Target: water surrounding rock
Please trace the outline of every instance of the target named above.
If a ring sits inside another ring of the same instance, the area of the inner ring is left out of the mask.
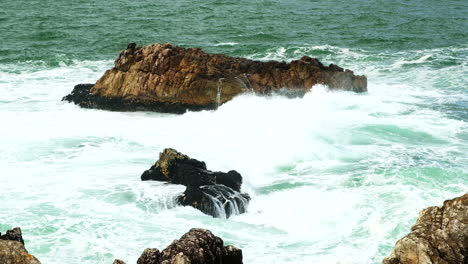
[[[22,237],[22,233],[20,227],[15,228],[7,231],[5,235],[0,236],[0,264],[40,264],[39,260],[32,255],[28,253],[24,246],[24,241]]]
[[[421,211],[418,219],[415,225],[411,228],[411,232],[396,243],[395,248],[391,255],[383,260],[383,264],[468,264],[468,193],[462,196],[451,200],[446,200],[440,208],[436,206],[427,208]]]
[[[210,54],[196,48],[182,48],[158,43],[138,48],[135,43],[130,43],[126,50],[122,51],[115,62],[115,67],[106,71],[102,77],[94,84],[78,84],[72,92],[62,99],[78,104],[82,107],[121,111],[136,111],[141,110],[174,113],[183,113],[189,110],[197,111],[207,109],[215,109],[221,104],[242,93],[251,92],[259,94],[269,94],[282,91],[287,94],[299,96],[309,91],[316,84],[325,84],[331,89],[336,89],[363,92],[367,91],[367,80],[365,76],[356,76],[353,72],[332,64],[328,68],[315,58],[305,56],[298,60],[294,60],[289,63],[274,61],[263,62],[240,58],[229,57],[221,54]]]
[[[232,246],[224,246],[224,243],[222,239],[212,234],[209,230],[193,228],[179,239],[170,244],[168,247],[161,252],[157,249],[153,249],[149,248],[144,250],[137,262],[137,264],[242,264],[242,250]],[[123,264],[119,262],[114,262],[114,264]]]
[[[142,181],[149,180],[163,181],[176,184],[181,184],[187,187],[183,194],[176,199],[178,203],[185,206],[191,206],[198,209],[204,213],[216,217],[228,217],[234,214],[240,214],[245,212],[250,199],[249,195],[245,193],[241,193],[242,177],[237,171],[232,170],[226,173],[209,171],[204,162],[193,159],[173,149],[167,148],[161,153],[157,162],[148,170],[143,173],[141,177]]]

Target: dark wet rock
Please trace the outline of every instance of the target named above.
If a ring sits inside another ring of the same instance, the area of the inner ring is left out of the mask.
[[[7,231],[5,235],[0,236],[0,264],[40,264],[39,260],[38,260],[32,255],[28,253],[24,246],[24,241],[22,237],[21,229],[18,227]]]
[[[445,201],[441,207],[436,206],[427,208],[421,211],[418,219],[415,225],[411,228],[411,232],[396,243],[394,250],[391,255],[383,260],[383,264],[468,264],[468,193],[462,196],[451,200]]]
[[[143,173],[141,177],[142,180],[151,180],[164,181],[176,184],[181,184],[187,186],[198,186],[211,184],[215,184],[216,181],[215,176],[212,172],[208,171],[205,163],[189,157],[176,151],[177,150],[167,148],[161,153],[160,153],[158,161],[148,170]]]
[[[223,264],[233,264],[242,263],[243,256],[242,254],[242,250],[241,250],[238,248],[230,245],[225,247],[224,248]]]
[[[15,227],[15,228],[6,231],[6,234],[3,235],[2,236],[0,232],[0,239],[2,240],[6,240],[17,241],[24,245],[24,241],[22,236],[22,232],[20,228],[19,227]]]
[[[206,106],[191,105],[180,103],[149,102],[149,101],[108,97],[94,96],[90,92],[94,85],[95,84],[79,84],[74,87],[73,91],[62,99],[64,101],[72,102],[84,108],[91,108],[115,111],[150,111],[166,113],[184,114],[187,110],[198,111],[205,110]]]
[[[184,193],[177,198],[178,203],[185,206],[191,206],[201,211],[206,214],[216,217],[228,218],[232,215],[237,215],[245,212],[250,198],[248,194],[236,191],[224,185],[219,184],[215,185],[209,185],[198,187],[188,186]]]
[[[299,95],[310,91],[314,84],[325,84],[331,89],[347,90],[357,92],[367,92],[367,80],[365,76],[359,76],[350,71],[335,65],[325,66],[317,59],[305,56],[298,60],[294,60],[289,63],[274,61],[263,62],[231,57],[220,54],[210,54],[196,48],[182,48],[158,43],[142,47],[138,47],[135,43],[130,43],[115,61],[115,67],[105,72],[95,85],[77,85],[69,96],[63,99],[77,104],[82,107],[121,111],[136,111],[141,110],[174,113],[183,113],[189,110],[195,111],[209,109],[216,109],[219,105],[228,101],[240,94],[248,92],[254,92],[258,94],[271,94],[285,89],[293,92],[285,94]]]
[[[115,259],[113,263],[114,264],[127,264],[125,262],[119,259]]]
[[[248,202],[250,199],[249,194],[241,193],[242,177],[237,171],[232,170],[228,172],[215,172],[208,170],[205,163],[189,157],[173,149],[167,148],[160,154],[159,159],[151,168],[143,173],[141,177],[142,181],[149,180],[153,180],[185,185],[187,188],[183,194],[177,198],[178,203],[185,206],[192,206],[207,214],[217,217],[228,217],[233,214],[239,214],[245,212]]]
[[[231,170],[226,173],[215,172],[216,183],[219,184],[224,185],[233,189],[234,190],[239,192],[241,188],[242,182],[242,176],[238,172],[234,170]]]

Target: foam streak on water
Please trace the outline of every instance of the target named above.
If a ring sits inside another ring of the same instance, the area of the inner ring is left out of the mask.
[[[250,54],[250,58],[290,60],[305,55],[316,56],[368,76],[370,93],[328,92],[325,87],[317,86],[303,98],[261,97],[249,94],[238,97],[214,111],[193,112],[178,116],[146,112],[124,113],[85,109],[59,101],[77,83],[94,81],[111,65],[111,61],[78,61],[55,67],[17,64],[0,65],[0,116],[3,125],[0,131],[0,202],[0,231],[17,225],[23,228],[28,249],[44,263],[110,263],[117,257],[133,264],[142,250],[148,247],[163,248],[192,227],[208,228],[227,242],[243,249],[246,263],[379,263],[390,251],[395,241],[407,233],[421,209],[468,191],[468,140],[466,80],[467,46],[461,46],[394,54],[327,46],[278,47],[264,52]],[[175,200],[185,187],[154,182],[141,182],[139,178],[142,172],[151,166],[164,147],[171,147],[205,162],[210,170],[238,170],[244,177],[243,190],[252,195],[248,213],[227,219],[210,217],[192,208],[176,206]],[[237,45],[231,42],[212,45]]]

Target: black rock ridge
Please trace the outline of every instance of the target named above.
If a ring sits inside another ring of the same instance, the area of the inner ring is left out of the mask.
[[[237,171],[233,170],[226,172],[215,172],[208,170],[205,163],[191,158],[186,155],[180,153],[173,149],[167,148],[160,154],[159,159],[150,169],[145,171],[141,176],[141,180],[145,181],[147,180],[164,181],[169,183],[185,185],[187,187],[183,194],[176,199],[178,203],[185,206],[191,206],[198,209],[204,213],[216,217],[228,217],[234,214],[240,214],[245,212],[248,203],[250,199],[249,195],[241,192],[242,177]]]

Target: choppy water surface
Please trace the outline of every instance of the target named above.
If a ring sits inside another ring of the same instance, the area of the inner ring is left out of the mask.
[[[17,225],[23,228],[28,250],[45,263],[111,263],[115,257],[133,263],[145,247],[163,248],[192,227],[208,228],[227,242],[243,249],[245,263],[379,263],[391,250],[395,241],[408,232],[420,209],[468,192],[468,108],[467,77],[468,45],[466,29],[467,5],[461,0],[445,4],[434,1],[402,1],[398,4],[360,1],[352,4],[297,1],[215,2],[193,3],[188,1],[160,2],[108,1],[104,3],[88,1],[66,2],[32,1],[30,5],[8,0],[0,15],[0,28],[4,37],[0,46],[0,202],[0,232]],[[118,52],[131,40],[142,44],[168,41],[178,45],[201,47],[209,51],[263,60],[290,60],[310,55],[369,76],[369,93],[328,92],[325,87],[317,86],[302,99],[243,95],[213,111],[194,112],[179,116],[145,112],[123,113],[84,109],[59,101],[78,83],[95,81],[112,63]],[[140,173],[151,166],[164,147],[171,147],[205,162],[213,170],[238,170],[244,177],[243,189],[252,195],[249,212],[226,220],[213,218],[191,208],[175,206],[173,198],[185,188],[139,180]]]

